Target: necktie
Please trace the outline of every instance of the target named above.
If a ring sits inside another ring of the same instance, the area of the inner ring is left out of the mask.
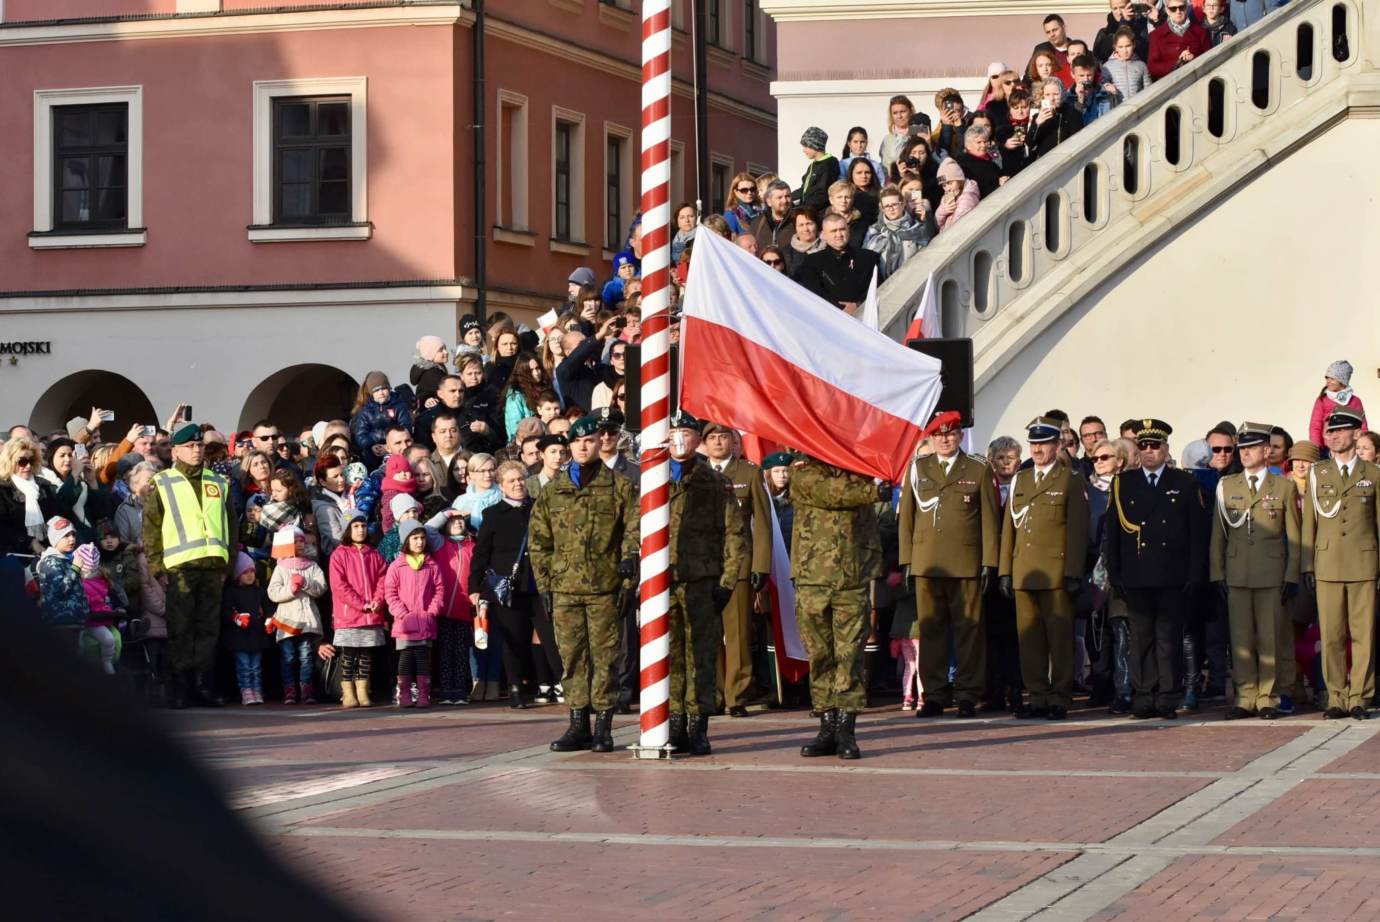
[[[1350,464],[1343,464],[1341,467],[1342,478],[1344,482],[1348,482],[1350,478]]]
[[[1154,473],[1149,473],[1149,479],[1150,485],[1153,489],[1157,486],[1158,474]]]
[[[1251,496],[1254,497],[1257,495],[1257,487],[1258,475],[1250,475],[1249,480],[1249,487]]]
[[[1044,472],[1037,469],[1035,473],[1035,484],[1038,486],[1042,481],[1044,476]]]

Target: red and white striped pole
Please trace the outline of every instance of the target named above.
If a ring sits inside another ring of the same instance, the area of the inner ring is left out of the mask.
[[[668,291],[670,266],[669,148],[671,119],[671,0],[642,0],[641,222],[642,271],[641,416],[642,426],[640,560],[640,740],[634,750],[640,758],[659,758],[666,754],[669,732],[669,458],[667,449],[670,396]]]

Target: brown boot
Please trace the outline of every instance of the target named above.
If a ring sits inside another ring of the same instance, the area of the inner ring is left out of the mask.
[[[341,685],[342,693],[342,699],[341,704],[342,708],[353,708],[358,707],[358,703],[353,680],[348,681],[342,681]]]
[[[369,679],[356,679],[354,682],[354,694],[359,707],[367,708],[372,706],[372,702],[369,695]]]

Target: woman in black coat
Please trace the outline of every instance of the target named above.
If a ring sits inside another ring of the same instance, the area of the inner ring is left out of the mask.
[[[25,438],[13,438],[0,446],[0,556],[11,554],[31,555],[37,553],[34,544],[35,539],[44,540],[45,533],[43,526],[47,519],[59,513],[55,491],[51,484],[37,476],[40,466],[39,452],[33,442]],[[28,497],[31,493],[34,497],[39,519],[32,527],[26,523],[26,511],[29,507]],[[15,484],[15,480],[23,480],[23,489]]]
[[[527,535],[532,503],[526,491],[527,468],[518,461],[506,461],[497,468],[496,480],[503,494],[501,501],[485,510],[472,558],[469,584],[472,600],[477,606],[481,598],[489,603],[491,625],[499,631],[503,639],[502,650],[505,671],[508,675],[510,708],[526,707],[522,689],[524,679],[537,686],[538,703],[550,703],[550,688],[559,684],[562,668],[550,617],[537,593],[531,569]],[[501,605],[491,587],[492,578],[510,578],[512,589],[508,605]],[[535,650],[531,639],[534,628],[540,642]]]

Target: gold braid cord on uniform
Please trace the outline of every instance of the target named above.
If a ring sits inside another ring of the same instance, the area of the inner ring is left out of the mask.
[[[1132,522],[1128,519],[1121,504],[1119,487],[1120,481],[1120,475],[1113,478],[1112,490],[1113,500],[1121,527],[1126,533],[1135,535],[1136,539],[1137,553],[1141,551],[1141,536],[1142,526]]]

